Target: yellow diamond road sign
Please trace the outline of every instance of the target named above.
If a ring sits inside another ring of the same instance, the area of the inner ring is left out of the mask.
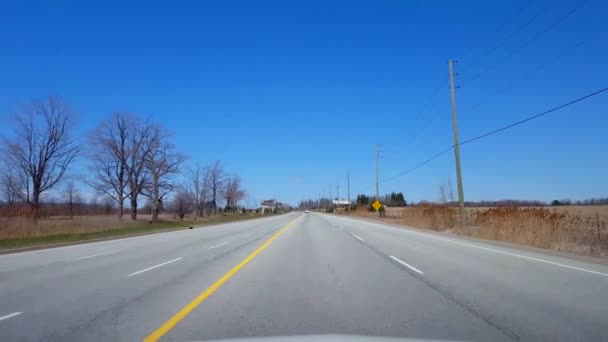
[[[372,204],[372,206],[375,210],[379,210],[381,208],[382,204],[377,200]]]

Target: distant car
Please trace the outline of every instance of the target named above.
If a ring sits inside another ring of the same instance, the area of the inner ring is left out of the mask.
[[[310,211],[309,210],[305,210],[305,213],[310,213]]]

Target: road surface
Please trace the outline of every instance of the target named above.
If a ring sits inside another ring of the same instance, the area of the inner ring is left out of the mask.
[[[330,215],[291,213],[262,219],[166,233],[0,256],[0,341],[134,341],[141,340],[184,341],[243,337],[315,334],[348,334],[452,340],[596,341],[608,339],[608,266],[522,249],[506,247]]]

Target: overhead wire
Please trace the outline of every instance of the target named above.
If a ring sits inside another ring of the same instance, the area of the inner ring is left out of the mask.
[[[514,89],[516,85],[528,80],[533,76],[542,70],[556,63],[566,56],[574,50],[579,48],[590,40],[585,39],[580,41],[575,45],[564,50],[559,54],[549,60],[548,62],[544,60],[533,69],[525,73],[524,77],[509,84],[488,95],[481,101],[466,110],[468,114],[476,113],[479,107],[488,102],[488,98],[493,95],[498,95],[503,94],[509,91]]]
[[[536,34],[533,38],[527,41],[501,58],[501,63],[511,58],[534,42],[539,39],[545,34],[564,22],[577,11],[577,10],[586,5],[586,3],[581,6],[577,6],[572,9],[563,16],[559,18],[544,29]],[[489,65],[481,71],[473,76],[471,79],[465,80],[470,82],[479,79],[483,74],[496,68],[498,64],[494,63]]]
[[[553,108],[510,124],[474,137],[463,141],[457,145],[460,146],[479,140],[514,127],[538,118],[575,104],[608,91],[608,87],[606,87],[583,96]],[[419,163],[413,167],[383,181],[381,182],[388,182],[412,172],[434,160],[453,149],[456,145],[452,145],[431,157]]]
[[[484,53],[480,57],[486,56],[500,47],[507,41],[522,31],[536,20],[543,10],[539,10],[529,19],[524,24],[519,26],[514,30],[509,32],[506,37],[503,38],[499,44]],[[428,104],[423,107],[425,108],[429,107],[431,119],[426,121],[426,123],[422,128],[417,130],[413,137],[408,139],[403,143],[406,145],[413,145],[418,146],[420,142],[420,138],[423,134],[437,119],[436,110],[431,110]],[[529,4],[526,3],[516,11],[514,15],[510,16],[499,24],[490,36],[495,35],[503,30],[507,27],[508,23],[518,17],[527,9]],[[436,87],[428,102],[436,97],[437,93],[443,86],[441,85]],[[414,121],[418,122],[420,117],[426,112],[426,109],[419,112]],[[439,101],[434,101],[432,108],[437,108]],[[470,50],[465,54],[469,54],[471,50]]]
[[[505,43],[518,34],[523,31],[535,21],[540,15],[543,11],[543,9],[540,9],[529,19],[524,24],[519,26],[514,30],[510,32],[497,44],[492,48],[491,48],[481,55],[477,57],[478,60],[491,54],[497,50],[505,44]],[[518,15],[516,17],[527,7],[525,6],[518,11]],[[500,31],[496,31],[497,34]]]

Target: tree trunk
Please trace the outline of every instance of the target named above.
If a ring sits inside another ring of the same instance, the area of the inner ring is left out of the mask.
[[[131,199],[130,204],[131,202],[131,220],[136,220],[137,218],[137,200],[135,199]]]
[[[213,199],[212,197],[213,209],[214,214],[217,214],[217,201],[216,203],[217,195],[217,187],[215,184],[213,187],[212,193]]]
[[[40,213],[40,204],[39,199],[40,195],[39,190],[35,187],[32,192],[32,196],[30,204],[31,206],[31,212],[32,220],[36,223],[37,223]]]
[[[158,222],[159,205],[160,207],[159,201],[155,201],[155,202],[152,209],[152,222]]]
[[[118,217],[120,221],[122,221],[124,213],[124,197],[119,195],[118,198]]]

